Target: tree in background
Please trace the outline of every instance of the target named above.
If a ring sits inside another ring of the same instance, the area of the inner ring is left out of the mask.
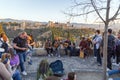
[[[3,33],[5,33],[1,24],[0,25],[0,34]]]
[[[86,20],[88,16],[89,18],[91,15],[94,16],[92,15],[96,16],[97,14],[96,20],[101,21],[104,23],[104,33],[105,33],[104,37],[104,41],[103,56],[103,61],[104,61],[103,63],[104,67],[103,65],[104,69],[103,71],[104,73],[103,77],[104,79],[102,80],[107,80],[106,74],[107,64],[107,52],[108,38],[107,33],[110,22],[118,19],[120,12],[120,0],[72,0],[74,1],[74,5],[71,7],[69,8],[72,9],[68,12],[63,12],[71,17],[82,16],[83,14],[86,18]]]

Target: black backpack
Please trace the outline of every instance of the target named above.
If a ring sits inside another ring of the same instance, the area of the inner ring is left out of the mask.
[[[5,52],[9,51],[8,50],[8,44],[0,39],[0,40],[2,43],[1,48],[5,49],[4,53]]]
[[[62,77],[64,75],[64,71],[63,64],[61,60],[56,60],[56,61],[51,63],[50,66],[51,70],[52,69],[54,76]]]

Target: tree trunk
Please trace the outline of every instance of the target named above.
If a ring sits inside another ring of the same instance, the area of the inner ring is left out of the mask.
[[[107,4],[106,8],[107,6],[106,13],[106,17],[105,26],[104,37],[104,41],[103,45],[104,43],[103,52],[103,69],[104,67],[103,71],[104,73],[103,77],[104,79],[102,80],[107,80],[106,72],[107,70],[107,53],[108,39],[108,34],[107,36],[108,31],[109,19],[110,8],[110,4],[111,0],[107,0]]]
[[[104,41],[103,45],[104,43],[103,50],[103,71],[104,75],[103,76],[103,80],[107,80],[106,72],[107,70],[107,51],[108,39],[108,34],[107,36],[108,28],[108,24],[105,25],[104,37]]]

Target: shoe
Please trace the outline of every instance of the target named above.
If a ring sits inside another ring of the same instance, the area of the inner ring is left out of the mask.
[[[62,56],[59,55],[58,57],[60,58]]]
[[[110,71],[109,67],[108,69],[107,67],[107,71]]]
[[[49,55],[48,53],[48,57],[51,57],[50,53]]]
[[[98,66],[102,66],[102,64],[98,63]]]
[[[22,75],[26,76],[27,74],[28,73],[24,71],[23,70]]]
[[[53,54],[50,55],[53,56]]]
[[[108,80],[113,80],[113,78],[109,78]]]
[[[98,58],[94,56],[94,59]]]
[[[112,65],[118,66],[120,65],[116,63],[112,63]]]
[[[106,71],[106,76],[109,77],[108,71],[107,73]]]
[[[28,64],[31,65],[32,65],[32,60],[28,61]]]

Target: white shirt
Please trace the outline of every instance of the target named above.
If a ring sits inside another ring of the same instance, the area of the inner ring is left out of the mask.
[[[95,42],[96,49],[99,49],[102,41],[102,36],[101,35],[97,35],[93,41],[94,42]]]

